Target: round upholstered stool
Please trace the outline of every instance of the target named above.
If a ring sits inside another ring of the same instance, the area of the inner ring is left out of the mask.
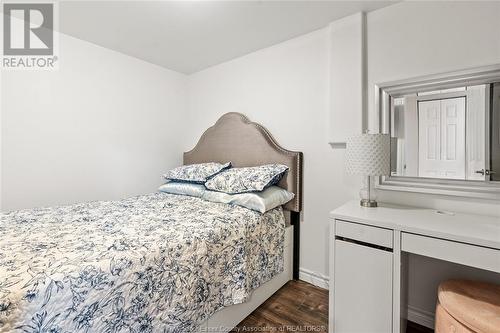
[[[496,285],[480,282],[464,280],[451,280],[441,283],[438,289],[438,299],[436,311],[435,333],[464,333],[468,332],[479,333],[500,333],[500,285]]]

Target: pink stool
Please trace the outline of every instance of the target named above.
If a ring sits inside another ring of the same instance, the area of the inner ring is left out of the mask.
[[[480,282],[464,280],[450,280],[441,283],[438,289],[438,301],[436,309],[435,333],[500,333],[500,285],[491,284]]]

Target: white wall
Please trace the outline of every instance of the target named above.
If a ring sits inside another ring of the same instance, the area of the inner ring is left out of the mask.
[[[329,42],[329,68],[330,78],[329,82],[330,90],[330,97],[328,111],[328,139],[331,144],[337,147],[345,146],[348,138],[363,132],[363,111],[366,107],[366,91],[365,87],[366,77],[365,49],[366,37],[366,14],[358,13],[330,23],[328,28]]]
[[[212,125],[221,114],[232,111],[242,112],[269,128],[283,146],[303,151],[305,163],[304,192],[304,211],[301,241],[301,269],[320,276],[328,275],[328,246],[328,211],[357,196],[359,180],[344,174],[344,150],[330,148],[327,144],[328,82],[328,39],[327,28],[317,31],[191,75],[189,81],[190,144],[187,148],[191,148],[206,127]],[[500,3],[405,2],[367,14],[368,117],[370,125],[375,124],[373,85],[377,83],[495,63],[500,63]],[[440,279],[455,275],[493,279],[498,276],[475,270],[457,268],[453,265],[412,256],[409,263],[412,276],[409,300],[411,307],[432,314],[435,304],[435,288]],[[394,192],[382,192],[379,200],[384,201],[489,215],[500,216],[500,204],[492,201]]]
[[[186,76],[68,36],[60,35],[59,71],[2,71],[1,81],[2,203],[3,210],[104,199],[114,199],[131,195],[155,191],[161,181],[160,175],[168,168],[181,163],[180,139],[182,127],[178,125],[184,115],[186,104]]]
[[[186,148],[192,148],[203,131],[210,126],[224,113],[234,111],[244,113],[253,121],[259,122],[268,128],[280,144],[289,149],[299,150],[304,153],[304,226],[301,230],[301,268],[323,275],[328,275],[328,212],[356,195],[358,191],[358,183],[350,177],[345,177],[344,166],[344,150],[332,150],[328,144],[327,136],[328,86],[328,40],[327,29],[323,29],[194,74],[189,77],[189,87],[190,143]]]
[[[467,68],[500,63],[500,2],[404,2],[367,14],[367,34],[369,117],[371,128],[377,128],[373,85],[378,83]],[[460,266],[416,256],[410,256],[409,264],[411,274],[409,296],[409,304],[417,309],[431,314],[434,310],[436,289],[439,281],[453,276],[476,278],[498,282],[500,276],[473,269],[465,269]],[[493,201],[386,191],[380,194],[380,200],[397,203],[408,204],[447,210],[498,216],[500,221],[500,203]]]
[[[384,82],[480,66],[500,63],[500,40],[498,36],[500,29],[500,2],[437,2],[405,2],[372,12],[367,15],[368,45],[369,122],[376,128],[378,114],[375,112],[374,91],[374,84]],[[383,192],[381,198],[389,202],[410,203],[421,206],[500,216],[500,206],[497,202],[480,200],[460,199],[449,197],[393,192]]]

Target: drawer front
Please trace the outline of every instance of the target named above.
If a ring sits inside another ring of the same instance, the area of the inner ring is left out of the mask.
[[[422,255],[469,266],[496,272],[500,272],[500,250],[494,249],[468,244],[440,239],[431,237],[412,234],[403,232],[401,242],[402,251]]]
[[[340,220],[336,220],[335,225],[335,235],[362,242],[376,245],[393,249],[393,231],[388,229],[381,228],[350,222]]]

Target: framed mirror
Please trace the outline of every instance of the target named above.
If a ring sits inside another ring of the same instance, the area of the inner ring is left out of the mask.
[[[376,96],[380,119],[381,133],[388,133],[391,137],[391,175],[379,178],[378,187],[384,189],[495,199],[500,199],[500,65],[484,67],[376,85]]]

